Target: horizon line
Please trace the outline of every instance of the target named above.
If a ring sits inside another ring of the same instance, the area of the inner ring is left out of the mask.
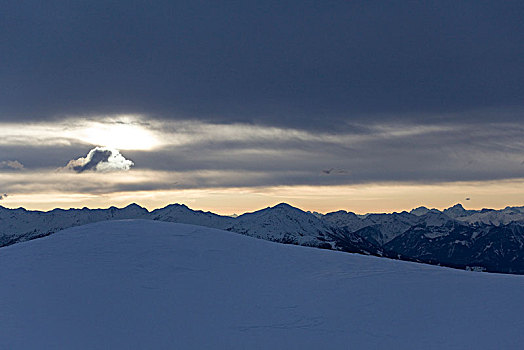
[[[121,210],[132,206],[136,206],[147,211],[149,213],[176,205],[183,206],[193,211],[216,214],[215,215],[227,217],[233,217],[245,214],[257,212],[265,209],[274,208],[281,205],[286,205],[304,212],[313,214],[316,213],[324,215],[341,211],[352,213],[359,215],[382,214],[388,214],[401,213],[405,212],[409,213],[414,210],[420,208],[425,208],[429,210],[437,210],[441,212],[452,207],[459,205],[466,210],[482,211],[483,210],[501,210],[509,208],[520,208],[524,207],[524,203],[520,205],[507,206],[499,208],[465,208],[463,203],[458,202],[448,207],[442,208],[432,208],[422,205],[412,208],[409,210],[377,212],[373,212],[359,213],[345,209],[333,210],[335,211],[322,212],[311,210],[306,210],[286,202],[281,202],[251,211],[247,211],[239,213],[225,214],[218,214],[210,210],[196,209],[184,203],[176,202],[150,209],[136,202],[132,202],[123,206],[111,205],[107,207],[90,207],[86,206],[82,207],[71,207],[67,208],[61,207],[57,207],[48,210],[28,209],[22,206],[16,207],[10,207],[0,204],[0,208],[11,210],[18,210],[22,209],[26,211],[34,212],[47,213],[58,210],[68,211],[69,210],[108,210],[113,208]]]

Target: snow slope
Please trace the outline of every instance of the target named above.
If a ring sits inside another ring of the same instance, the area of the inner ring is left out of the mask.
[[[237,234],[198,226],[140,220],[102,222],[68,229],[47,237],[0,248],[0,349],[423,349],[519,349],[524,341],[524,319],[524,276],[477,273],[291,245],[283,245]]]

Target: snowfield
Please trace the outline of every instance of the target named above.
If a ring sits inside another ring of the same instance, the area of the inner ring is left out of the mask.
[[[521,349],[524,343],[524,276],[478,273],[298,246],[284,245],[215,229],[190,225],[140,220],[102,222],[68,229],[47,237],[0,248],[0,349]]]

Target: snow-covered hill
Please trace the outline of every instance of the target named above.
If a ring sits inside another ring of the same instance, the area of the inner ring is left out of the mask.
[[[196,226],[140,220],[97,223],[69,229],[44,238],[0,248],[0,349],[321,349],[520,349],[524,340],[524,302],[521,295],[524,288],[524,278],[520,276],[476,273],[352,254],[274,243],[223,231]]]

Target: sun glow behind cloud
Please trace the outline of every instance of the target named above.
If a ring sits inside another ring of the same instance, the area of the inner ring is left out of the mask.
[[[60,122],[48,123],[4,123],[0,125],[4,135],[0,140],[0,145],[20,145],[25,146],[29,145],[42,146],[65,146],[77,143],[81,143],[123,150],[152,150],[162,144],[157,134],[142,122],[140,116],[117,115],[108,117],[99,117],[90,119],[76,118],[67,119]]]
[[[114,123],[106,123],[94,122],[85,128],[80,130],[77,136],[82,141],[95,145],[123,150],[150,150],[159,145],[159,141],[151,131],[138,124],[120,122]]]

